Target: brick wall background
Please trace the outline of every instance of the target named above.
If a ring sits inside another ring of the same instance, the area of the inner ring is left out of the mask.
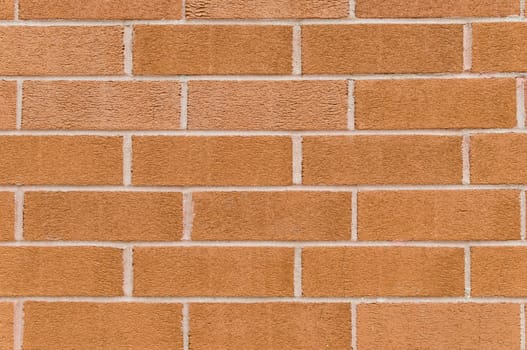
[[[0,350],[97,350],[332,349],[339,350],[432,349],[525,350],[527,287],[526,203],[527,165],[524,76],[527,69],[527,25],[523,0],[185,0],[0,0]]]

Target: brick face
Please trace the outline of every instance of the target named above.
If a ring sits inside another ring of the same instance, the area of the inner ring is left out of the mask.
[[[205,130],[315,130],[347,129],[347,110],[348,84],[344,81],[256,81],[252,82],[196,81],[189,84],[189,128]]]
[[[134,33],[134,73],[140,75],[186,74],[190,75],[205,74],[255,74],[259,75],[270,74],[288,74],[292,72],[292,28],[285,26],[231,26],[213,25],[201,26],[197,25],[189,26],[181,25],[177,26],[136,26]]]
[[[24,349],[33,349],[49,350],[61,348],[66,350],[110,349],[124,348],[133,350],[148,349],[158,350],[167,349],[182,350],[181,331],[181,305],[176,304],[124,303],[52,303],[30,302],[25,306],[25,316]]]
[[[14,0],[0,0],[0,19],[3,20],[13,19],[14,15],[14,10],[15,6],[14,4]]]
[[[248,349],[277,348],[290,350],[297,349],[320,349],[324,348],[339,349],[349,349],[351,330],[351,317],[349,306],[345,304],[273,303],[260,304],[196,304],[190,306],[190,348],[195,349]]]
[[[13,192],[0,192],[0,241],[4,241],[13,240],[14,236],[14,232],[15,224],[14,225],[15,217],[15,200]]]
[[[13,336],[14,322],[14,303],[0,303],[0,350],[13,350],[14,348]]]
[[[357,339],[359,348],[370,349],[405,349],[410,348],[423,349],[427,348],[448,349],[481,349],[520,350],[519,338],[520,324],[519,306],[510,304],[390,304],[364,304],[358,306],[357,321]]]
[[[345,74],[390,73],[418,73],[461,72],[463,63],[463,31],[462,26],[452,25],[314,25],[302,27],[302,65],[304,74]]]
[[[7,130],[16,128],[16,112],[17,86],[16,82],[12,81],[0,81],[0,130]]]
[[[74,81],[29,81],[24,84],[23,99],[23,116],[22,129],[59,129],[134,130],[178,129],[180,125],[179,115],[180,109],[180,88],[178,83],[168,82],[124,82]]]

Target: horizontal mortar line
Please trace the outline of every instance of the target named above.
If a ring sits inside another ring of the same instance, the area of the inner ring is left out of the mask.
[[[275,192],[298,191],[317,191],[340,192],[351,192],[355,190],[362,191],[402,191],[423,190],[423,191],[458,190],[527,190],[527,185],[513,184],[498,185],[456,184],[450,185],[343,185],[339,186],[325,185],[302,185],[280,186],[134,186],[94,185],[77,186],[63,185],[0,185],[0,191],[14,192],[20,189],[22,192],[41,191],[48,191],[67,192],[76,191],[80,192],[87,191],[129,192]]]
[[[0,26],[113,26],[136,25],[255,25],[259,26],[272,25],[292,26],[293,25],[317,25],[340,24],[464,24],[468,22],[479,23],[487,23],[491,22],[504,23],[518,23],[527,22],[526,18],[519,16],[510,16],[508,17],[442,17],[420,18],[330,18],[310,19],[302,18],[280,19],[212,19],[129,19],[123,20],[101,19],[87,20],[89,19],[57,19],[37,20],[39,19],[0,20]]]
[[[256,248],[260,247],[273,248],[313,248],[346,247],[350,248],[357,247],[398,247],[451,248],[482,247],[527,247],[527,241],[514,240],[508,241],[401,241],[306,241],[154,241],[150,242],[146,241],[104,241],[8,241],[0,242],[0,247],[102,247],[124,249],[132,247],[165,248],[188,247],[205,247],[209,248],[214,247],[222,248],[231,247],[239,247]]]
[[[483,304],[487,303],[494,304],[498,303],[517,304],[522,304],[527,302],[527,298],[495,297],[389,297],[285,297],[141,297],[137,296],[127,297],[123,296],[109,297],[52,297],[23,296],[19,297],[0,297],[0,302],[13,302],[17,301],[28,302],[83,302],[116,303],[130,302],[141,303],[250,303],[345,303],[366,304],[381,303],[379,304],[402,303],[437,303],[441,304],[466,303]]]
[[[415,80],[422,79],[458,79],[497,78],[517,78],[527,75],[527,71],[521,72],[481,72],[481,73],[469,72],[409,73],[376,73],[354,74],[317,74],[289,75],[244,75],[236,74],[228,75],[224,74],[212,75],[186,75],[182,74],[174,75],[167,74],[163,75],[74,75],[67,76],[57,75],[47,75],[43,76],[31,75],[0,75],[0,80],[13,80],[18,81],[22,80],[55,81],[59,80],[76,81],[190,81],[188,82],[205,80],[218,81],[244,81],[248,80],[269,81],[281,81],[285,80],[289,81],[330,80],[396,80],[411,79]]]
[[[508,133],[527,134],[527,129],[521,128],[497,128],[495,129],[432,129],[384,130],[308,130],[304,131],[294,130],[287,131],[277,130],[193,130],[186,129],[162,130],[54,130],[0,130],[0,136],[107,136],[111,137],[136,136],[204,136],[202,137],[227,136],[255,137],[257,136],[282,136],[286,137],[297,136],[393,136],[401,135],[416,136],[464,136],[467,134],[503,134]]]

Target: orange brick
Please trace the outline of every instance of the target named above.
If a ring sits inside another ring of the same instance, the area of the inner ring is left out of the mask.
[[[401,240],[433,241],[448,240],[520,240],[520,195],[518,191],[471,191],[396,191],[360,192],[358,196],[358,234],[359,240],[371,240],[378,241]]]
[[[473,45],[472,50],[472,70],[476,72],[514,72],[527,70],[527,48],[524,44],[527,37],[527,25],[523,23],[474,23],[472,26]]]
[[[0,28],[0,75],[116,75],[123,74],[124,60],[123,51],[123,28],[116,26],[109,27],[99,26],[94,27],[76,26],[61,27],[53,26],[9,26]]]
[[[520,3],[515,0],[445,0],[441,1],[429,0],[410,1],[402,0],[357,0],[355,13],[357,17],[389,18],[415,18],[438,17],[504,17],[520,14]]]
[[[286,137],[227,137],[133,137],[133,181],[135,185],[275,185],[288,185],[292,183],[292,150],[291,139]]]
[[[428,25],[308,25],[302,27],[302,56],[303,72],[307,74],[341,74],[370,73],[424,73],[447,72],[461,72],[463,68],[463,28],[459,25]]]
[[[14,350],[14,338],[13,334],[14,326],[14,305],[11,303],[0,303],[0,350]]]
[[[363,304],[358,306],[357,325],[357,344],[359,349],[459,349],[498,350],[520,350],[520,309],[518,305],[508,304]]]
[[[115,137],[80,136],[1,136],[0,141],[0,184],[67,184],[71,185],[92,184],[122,184],[122,139]]]
[[[471,137],[470,163],[471,167],[471,180],[473,183],[486,184],[515,184],[517,183],[522,184],[527,183],[527,154],[524,149],[527,149],[527,135],[521,134],[483,134]]]
[[[347,248],[339,247],[335,248],[304,248],[302,255],[302,284],[304,296],[313,297],[340,297],[365,296],[420,297],[462,296],[464,292],[464,250],[460,248],[385,247],[363,247]]]
[[[102,129],[134,130],[180,129],[179,117],[180,109],[180,90],[179,83],[173,82],[141,81],[127,82],[73,81],[24,81],[23,116],[22,129]]]
[[[14,13],[15,9],[14,0],[0,0],[0,19],[2,20],[6,20],[13,19],[14,17]]]
[[[347,81],[194,81],[189,84],[189,129],[251,130],[310,130],[347,129]]]
[[[14,240],[15,205],[14,200],[14,193],[10,192],[0,192],[0,241]]]
[[[448,136],[425,136],[406,135],[402,136],[371,136],[305,137],[303,141],[303,175],[305,184],[336,184],[340,185],[351,184],[452,184],[461,183],[462,175],[462,163],[461,138]]]
[[[256,297],[287,296],[293,296],[293,270],[294,250],[289,248],[200,247],[165,248],[134,248],[134,294],[140,296],[252,296]]]
[[[20,5],[19,14],[21,19],[177,19],[181,18],[181,2],[169,0],[107,0],[103,1],[95,0],[19,0]]]
[[[311,18],[337,18],[348,17],[348,0],[260,0],[256,2],[252,2],[241,0],[187,0],[186,5],[186,12],[187,18],[195,19],[204,18]]]
[[[292,28],[287,26],[197,25],[180,25],[178,26],[136,26],[134,34],[134,73],[141,75],[190,74],[290,74],[292,70]]]
[[[349,304],[274,303],[265,303],[261,304],[190,304],[190,349],[199,349],[222,350],[224,349],[237,350],[277,349],[290,350],[302,349],[307,350],[333,349],[338,350],[350,349],[351,341],[351,325]]]
[[[192,236],[193,240],[259,240],[263,241],[280,240],[300,241],[305,240],[349,240],[351,235],[351,194],[335,192],[204,192],[193,194],[194,206],[194,215]]]
[[[4,130],[15,129],[16,127],[16,120],[17,98],[17,83],[14,81],[0,81],[0,129]]]
[[[29,302],[25,304],[24,326],[24,349],[55,350],[55,349],[70,350],[115,349],[142,350],[146,349],[157,350],[181,350],[183,344],[181,328],[181,305],[175,304],[129,303],[51,303]]]
[[[31,240],[116,241],[172,241],[181,239],[182,225],[182,197],[180,193],[117,192],[26,192],[24,200],[24,239]]]
[[[523,297],[527,296],[527,267],[524,262],[527,257],[527,249],[523,247],[471,247],[471,292],[473,296],[494,296]]]
[[[2,257],[2,264],[0,264],[0,295],[5,296],[115,296],[122,295],[123,266],[121,249],[93,247],[0,247],[0,257]]]
[[[444,79],[424,80],[398,80],[356,81],[355,86],[355,128],[360,129],[433,129],[437,128],[448,129],[479,128],[512,128],[516,126],[516,83],[514,79]]]

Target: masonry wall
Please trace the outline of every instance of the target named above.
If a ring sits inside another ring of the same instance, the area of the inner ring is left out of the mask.
[[[0,0],[0,350],[75,350],[328,349],[339,350],[432,349],[525,350],[527,284],[526,204],[527,160],[524,77],[527,70],[527,24],[523,0],[421,1],[385,0]]]

